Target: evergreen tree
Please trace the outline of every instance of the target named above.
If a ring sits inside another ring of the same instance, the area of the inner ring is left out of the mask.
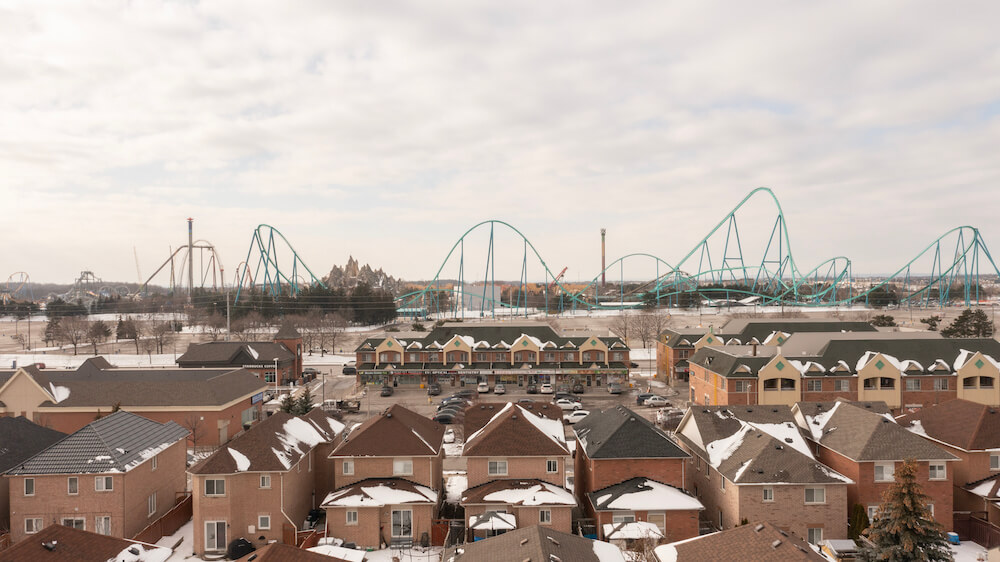
[[[299,415],[303,415],[309,412],[313,407],[313,397],[308,386],[306,386],[303,393],[296,401],[294,414]]]
[[[917,466],[915,461],[907,460],[895,473],[895,482],[883,495],[883,501],[878,513],[863,535],[868,540],[859,552],[859,559],[867,561],[905,562],[914,561],[952,561],[951,552],[940,525],[932,519],[927,504],[928,496],[922,492],[915,480]]]
[[[856,540],[860,537],[863,531],[870,525],[865,506],[861,504],[854,504],[849,521],[849,538]]]
[[[940,331],[943,337],[954,338],[981,337],[987,338],[992,337],[994,330],[994,326],[985,312],[980,309],[966,309],[948,326]]]
[[[280,408],[281,412],[289,413],[295,415],[297,406],[296,400],[293,399],[290,393],[284,395],[281,401]]]
[[[893,327],[897,326],[895,319],[889,315],[881,314],[879,315],[875,315],[870,321],[870,325],[877,327]]]
[[[936,315],[934,315],[927,318],[922,318],[918,321],[927,325],[929,331],[937,331],[939,325],[943,317]]]

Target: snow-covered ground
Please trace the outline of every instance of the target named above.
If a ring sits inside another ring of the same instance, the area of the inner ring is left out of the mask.
[[[465,471],[445,471],[444,475],[446,482],[446,497],[445,499],[448,503],[457,504],[461,501],[462,495],[468,487],[468,480]]]
[[[955,562],[985,562],[987,559],[987,552],[985,548],[975,543],[964,541],[959,545],[951,545],[952,554]]]

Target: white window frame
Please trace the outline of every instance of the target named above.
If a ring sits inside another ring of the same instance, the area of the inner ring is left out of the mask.
[[[60,519],[60,524],[64,526],[82,530],[86,530],[86,519],[82,517],[64,517]],[[79,528],[74,524],[78,521],[82,524]],[[73,522],[75,523],[67,526],[66,522]]]
[[[95,516],[95,530],[94,532],[98,534],[109,535],[111,534],[111,516]]]
[[[147,507],[148,517],[151,517],[156,514],[157,510],[157,501],[156,492],[154,491],[147,499]]]
[[[848,380],[839,379],[834,381],[834,392],[850,392],[850,384]]]
[[[25,478],[23,482],[23,488],[24,496],[29,497],[35,495],[35,487],[34,478]],[[30,486],[30,491],[28,490]]]
[[[358,510],[347,510],[345,513],[345,525],[350,526],[354,526],[358,525]]]
[[[548,459],[546,462],[546,474],[553,474],[558,473],[558,460],[552,459]]]
[[[894,472],[895,462],[878,462],[874,463],[873,472],[873,478],[875,482],[894,482]],[[879,475],[880,468],[882,473],[881,478]]]
[[[413,538],[413,514],[412,510],[397,509],[390,512],[390,532],[392,538]],[[404,535],[402,534],[398,535],[394,534],[395,532],[394,516],[396,512],[400,513],[401,529],[402,532],[402,513],[409,513],[409,535]]]
[[[774,502],[774,490],[772,486],[767,486],[762,488],[762,501],[768,503]]]
[[[936,378],[934,384],[934,390],[939,391],[946,391],[950,389],[950,384],[949,379],[945,378]]]
[[[506,476],[508,473],[508,462],[504,459],[502,460],[498,459],[496,460],[488,460],[488,475],[493,476]]]
[[[226,549],[228,545],[228,525],[226,520],[213,520],[211,521],[205,521],[204,525],[205,529],[204,538],[204,542],[205,550],[215,552]],[[215,527],[215,531],[216,540],[215,544],[210,545],[208,541],[209,539],[209,533],[207,528],[210,524]],[[217,531],[220,525],[223,531],[222,542],[221,547],[219,544],[219,536]]]
[[[211,479],[205,479],[203,486],[204,495],[207,497],[226,497],[226,482],[224,478],[213,478]],[[213,484],[213,490],[210,494],[208,488],[211,481]],[[222,482],[222,490],[220,494],[218,482]]]
[[[867,505],[867,513],[869,521],[873,521],[877,516],[880,507],[877,503],[876,505]]]
[[[539,524],[548,525],[552,524],[552,515],[551,510],[547,509],[539,509]]]
[[[95,476],[95,491],[100,492],[109,492],[114,491],[113,478],[112,476]]]
[[[342,475],[354,475],[354,460],[343,460],[342,463]]]
[[[934,515],[934,504],[932,503],[928,503],[927,506],[929,513],[929,514],[932,518]]]
[[[942,461],[931,461],[928,466],[929,476],[929,480],[935,480],[933,481],[943,480],[947,480],[947,463]],[[940,474],[936,476],[934,474],[936,466]]]
[[[258,515],[257,524],[258,530],[271,530],[271,516],[268,514],[264,514],[262,515]]]
[[[825,487],[806,487],[804,493],[804,503],[808,505],[818,505],[826,503],[825,494]],[[817,501],[816,496],[818,492],[823,498]],[[810,490],[813,494],[813,498],[811,501],[809,498]]]
[[[34,534],[39,532],[42,528],[43,522],[43,518],[26,518],[24,521],[25,534]]]
[[[725,482],[726,484],[726,478],[721,474],[723,473],[719,473],[720,479],[720,489],[725,492],[726,487]]]
[[[270,489],[272,480],[270,474],[260,474],[260,480],[259,485],[260,489]]]
[[[1000,471],[1000,454],[990,454],[990,471]]]
[[[807,387],[806,392],[822,392],[822,380],[811,379],[807,379]],[[814,386],[818,386],[818,388],[813,388]]]
[[[79,495],[79,480],[77,476],[72,476],[67,478],[67,495]]]
[[[157,470],[158,466],[158,455],[154,455],[151,459],[151,471],[153,471]]]
[[[393,459],[393,476],[404,475],[413,475],[413,463],[412,459]]]
[[[612,514],[612,520],[613,524],[627,523],[636,521],[634,513],[623,513],[621,514]]]
[[[921,389],[920,379],[911,377],[906,378],[905,390],[911,392],[916,391],[920,391]],[[916,386],[916,388],[911,388],[911,386]]]
[[[811,544],[818,545],[823,539],[823,527],[818,527],[814,528],[810,527],[812,528],[807,528],[807,541]],[[816,534],[820,535],[817,537],[813,536]],[[812,540],[815,538],[817,540]]]

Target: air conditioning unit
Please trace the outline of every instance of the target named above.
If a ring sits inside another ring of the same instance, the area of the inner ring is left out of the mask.
[[[256,529],[255,525],[248,525],[247,531],[249,535],[251,535],[255,534],[256,530]]]

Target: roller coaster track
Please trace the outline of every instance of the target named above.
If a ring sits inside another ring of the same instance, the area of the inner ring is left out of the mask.
[[[980,298],[980,272],[1000,278],[1000,273],[978,229],[970,226],[956,227],[939,236],[922,251],[892,274],[861,290],[856,287],[851,260],[843,256],[832,257],[802,273],[792,254],[791,238],[780,202],[770,188],[760,187],[750,192],[674,265],[652,254],[628,254],[611,263],[582,289],[574,291],[558,280],[530,240],[511,224],[498,220],[483,221],[469,228],[453,245],[429,284],[424,288],[398,297],[399,306],[442,314],[441,295],[451,292],[452,300],[448,312],[458,315],[479,303],[479,316],[496,315],[497,310],[510,309],[513,313],[528,312],[527,297],[521,298],[528,286],[527,271],[530,257],[541,265],[544,275],[545,308],[550,309],[551,299],[557,299],[558,309],[624,308],[629,297],[639,297],[669,306],[694,293],[724,293],[726,302],[739,299],[756,304],[813,307],[834,307],[869,301],[889,289],[895,290],[900,304],[943,305],[954,298],[953,291],[959,288],[966,307]],[[498,227],[511,230],[522,241],[521,270],[516,303],[497,298],[495,264],[495,232]],[[745,241],[741,238],[738,217],[745,205],[757,196],[769,199],[774,205],[776,216],[759,259],[748,259],[743,252]],[[490,230],[484,276],[470,287],[466,277],[466,238],[479,229]],[[626,292],[624,264],[635,259],[653,259],[657,272],[654,279]],[[611,295],[604,295],[604,305],[599,297],[598,279],[619,273],[618,303],[608,304]],[[457,282],[453,287],[442,286],[442,273],[451,261],[457,261]],[[555,288],[550,296],[548,285]]]
[[[259,288],[274,299],[286,294],[297,297],[302,288],[310,284],[326,287],[322,281],[315,276],[281,232],[268,224],[260,224],[253,233],[246,260],[237,267],[235,282],[237,290],[234,302],[238,303],[242,293],[249,287]],[[290,265],[286,263],[284,271],[279,264],[290,259]],[[300,274],[300,267],[308,276]]]

